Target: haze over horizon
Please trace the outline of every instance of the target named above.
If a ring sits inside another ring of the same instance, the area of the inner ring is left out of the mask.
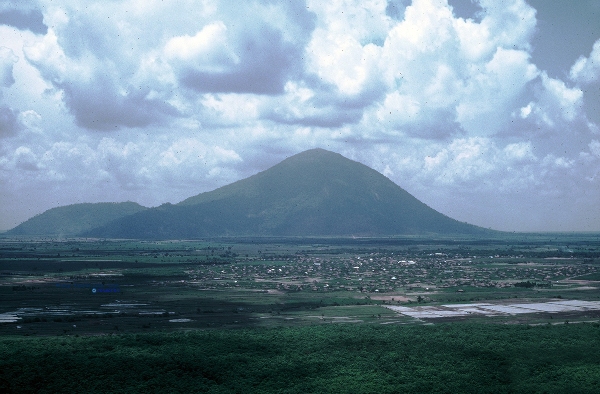
[[[49,208],[83,202],[134,201],[148,207],[178,201],[255,174],[298,152],[317,147],[334,151],[377,170],[433,209],[460,221],[504,231],[600,231],[600,1],[495,0],[467,0],[279,1],[259,0],[243,2],[231,9],[226,1],[179,1],[176,6],[157,0],[91,1],[61,0],[0,1],[0,230],[8,229]]]

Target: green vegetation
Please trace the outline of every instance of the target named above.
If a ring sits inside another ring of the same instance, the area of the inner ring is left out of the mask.
[[[600,382],[600,328],[598,324],[575,324],[536,327],[463,324],[444,324],[433,326],[325,326],[273,329],[200,331],[181,333],[159,333],[94,337],[0,338],[0,392],[26,392],[173,392],[348,393],[446,392],[451,393],[567,392],[596,393]]]
[[[134,202],[125,202],[121,203],[86,203],[54,208],[37,215],[16,227],[6,233],[8,235],[45,236],[73,236],[107,224],[112,221],[145,210],[146,208]]]
[[[73,391],[132,392],[594,392],[599,381],[600,307],[594,307],[600,299],[600,237],[596,234],[563,235],[539,234],[497,237],[492,240],[465,237],[361,239],[341,238],[248,238],[183,241],[140,241],[38,238],[0,239],[0,392],[58,392]],[[500,313],[460,315],[433,318],[397,312],[399,307],[414,312],[456,310],[460,305],[478,303],[500,308]],[[510,308],[526,303],[542,306],[538,312],[510,313]]]
[[[206,193],[191,197],[176,205],[166,204],[85,232],[84,236],[118,238],[151,239],[183,239],[222,236],[312,236],[430,234],[494,234],[495,232],[456,221],[431,209],[375,170],[337,154],[320,149],[313,149],[291,157],[271,168],[248,178]]]

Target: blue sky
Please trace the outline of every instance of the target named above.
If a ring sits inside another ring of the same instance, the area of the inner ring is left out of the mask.
[[[600,1],[496,0],[247,1],[235,3],[215,0],[166,2],[158,0],[52,0],[0,1],[0,229],[8,229],[49,208],[80,202],[135,201],[146,206],[174,203],[256,173],[296,153],[315,147],[327,148],[376,169],[434,209],[462,221],[506,231],[600,231],[600,23]]]

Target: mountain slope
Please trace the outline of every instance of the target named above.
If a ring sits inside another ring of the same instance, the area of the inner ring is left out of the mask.
[[[468,224],[459,222],[439,213],[425,205],[381,174],[364,165],[323,149],[313,149],[293,156],[258,174],[212,191],[189,198],[176,205],[167,204],[125,217],[85,233],[90,236],[129,238],[188,238],[218,236],[253,236],[258,235],[279,236],[392,235],[423,234],[482,234],[490,231]]]
[[[122,203],[89,203],[75,204],[61,207],[53,208],[33,217],[10,230],[5,234],[10,235],[33,235],[73,236],[107,224],[114,220],[148,209],[134,202],[124,202]]]

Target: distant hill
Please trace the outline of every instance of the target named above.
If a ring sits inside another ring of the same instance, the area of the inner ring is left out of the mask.
[[[364,165],[346,158],[339,154],[320,149],[313,149],[293,156],[262,172],[218,189],[191,197],[176,205],[166,204],[159,207],[140,211],[105,224],[82,231],[82,235],[95,237],[169,239],[229,236],[357,236],[451,234],[488,234],[492,231],[452,219],[428,207],[380,173]]]
[[[104,225],[114,220],[131,215],[144,210],[147,208],[133,202],[124,202],[120,203],[85,203],[53,208],[33,217],[3,234],[8,235],[21,235],[36,236],[41,235],[64,236],[74,236]]]

